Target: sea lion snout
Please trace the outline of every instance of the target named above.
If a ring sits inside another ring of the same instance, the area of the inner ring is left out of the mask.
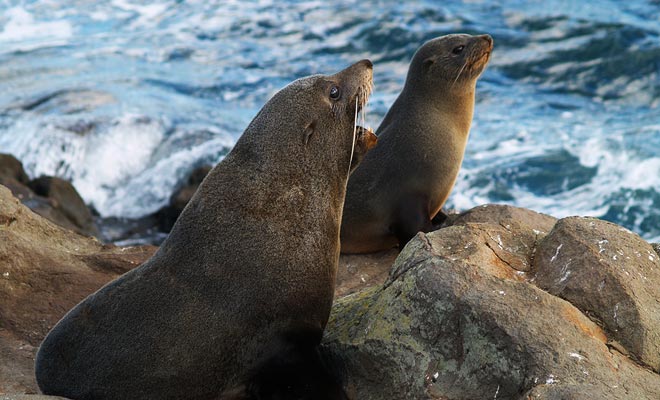
[[[361,64],[366,66],[367,68],[372,69],[373,69],[373,63],[368,59],[364,59],[355,64]]]
[[[478,36],[478,37],[484,40],[488,43],[490,49],[492,50],[494,41],[493,40],[491,36],[487,34],[486,34]]]
[[[355,63],[338,73],[334,76],[338,81],[343,83],[349,91],[351,100],[354,100],[356,96],[363,97],[365,101],[358,105],[363,106],[370,94],[373,81],[373,64],[369,59],[364,59]]]

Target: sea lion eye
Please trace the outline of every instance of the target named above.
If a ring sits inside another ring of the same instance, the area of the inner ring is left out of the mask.
[[[453,55],[454,54],[459,54],[464,50],[465,46],[461,45],[456,47],[452,50]]]
[[[339,87],[333,85],[330,90],[330,91],[329,95],[331,99],[336,100],[340,98],[341,94]]]

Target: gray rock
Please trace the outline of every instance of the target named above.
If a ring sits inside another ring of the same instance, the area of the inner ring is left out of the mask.
[[[511,235],[516,237],[506,242],[511,246],[503,250],[501,242],[495,237],[490,240],[489,246],[512,267],[519,271],[529,272],[534,255],[534,250],[539,240],[549,233],[558,219],[554,217],[527,209],[503,205],[488,204],[479,206],[458,215],[452,222],[452,226],[461,226],[470,223],[485,223],[502,227]],[[516,254],[513,258],[509,257],[510,254]]]
[[[660,302],[660,258],[650,245],[637,235],[615,224],[593,218],[571,217],[560,220],[551,232],[540,243],[534,265],[534,281],[541,288],[570,302],[604,327],[610,341],[619,343],[633,357],[657,371],[660,370]]]
[[[42,176],[29,182],[28,186],[32,189],[35,194],[36,194],[47,201],[26,203],[32,210],[54,222],[62,226],[88,236],[99,237],[99,232],[96,226],[91,212],[71,183],[65,180],[55,177]]]
[[[420,234],[406,246],[395,262],[387,282],[381,287],[371,288],[337,300],[323,341],[323,353],[332,367],[340,371],[351,398],[368,399],[573,399],[599,398],[599,394],[608,399],[660,399],[660,377],[607,345],[608,337],[598,325],[569,302],[544,291],[529,282],[530,274],[518,267],[535,252],[529,245],[521,245],[520,226],[527,226],[542,233],[553,222],[543,217],[544,223],[530,223],[525,211],[500,209],[494,216],[510,211],[511,224],[500,224],[501,218],[468,221],[427,234]]]

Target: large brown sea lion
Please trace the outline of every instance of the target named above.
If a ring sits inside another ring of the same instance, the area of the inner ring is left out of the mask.
[[[365,59],[330,77],[317,75],[295,81],[274,95],[254,118],[227,157],[209,173],[156,254],[143,265],[103,287],[66,314],[43,341],[36,359],[36,378],[44,394],[64,396],[73,399],[184,399],[341,398],[341,389],[326,376],[316,350],[329,315],[333,297],[339,252],[339,230],[346,187],[356,133],[356,114],[371,93],[372,63]]]

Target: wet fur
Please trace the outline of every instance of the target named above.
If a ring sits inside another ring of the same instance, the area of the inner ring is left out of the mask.
[[[434,223],[443,220],[438,213],[448,197],[461,165],[473,114],[476,81],[488,62],[493,41],[488,35],[478,36],[459,34],[436,38],[421,46],[412,59],[404,88],[386,115],[377,131],[378,145],[366,155],[349,180],[341,231],[342,253],[369,253],[398,246],[402,248],[418,231],[428,231],[434,228]],[[464,49],[458,56],[451,51],[462,44]]]
[[[269,370],[284,364],[294,374],[296,367],[317,378],[325,373],[313,355],[328,318],[332,302],[339,251],[339,227],[353,142],[355,97],[371,82],[371,62],[362,61],[333,76],[312,76],[294,82],[277,93],[255,117],[227,157],[209,173],[156,254],[143,265],[113,281],[75,307],[51,331],[40,346],[36,362],[36,376],[40,389],[46,394],[78,399],[212,399],[219,398],[277,399],[281,390],[266,379]],[[335,102],[327,96],[332,84],[342,88],[342,97]],[[348,106],[338,107],[336,102],[345,102]]]

